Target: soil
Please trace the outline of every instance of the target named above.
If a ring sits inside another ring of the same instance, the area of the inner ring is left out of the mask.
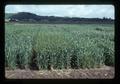
[[[5,70],[5,75],[6,79],[112,79],[114,78],[115,70],[114,72],[114,67],[111,67],[105,66],[101,68],[87,69],[70,69],[54,70],[28,70],[30,69],[22,70],[18,69],[14,70]]]

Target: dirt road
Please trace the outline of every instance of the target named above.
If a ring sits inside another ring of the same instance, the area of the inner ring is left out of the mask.
[[[102,67],[102,68],[86,69],[68,69],[64,70],[66,69],[58,70],[51,70],[53,71],[43,70],[36,71],[30,70],[22,70],[18,69],[14,70],[6,70],[5,73],[5,77],[8,79],[110,79],[114,78],[114,73],[115,75],[114,68],[112,67]]]

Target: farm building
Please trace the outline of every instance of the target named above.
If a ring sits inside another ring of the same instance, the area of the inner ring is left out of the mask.
[[[11,20],[9,19],[5,19],[5,22],[9,22]]]
[[[18,22],[18,20],[16,19],[11,18],[10,17],[9,22]]]

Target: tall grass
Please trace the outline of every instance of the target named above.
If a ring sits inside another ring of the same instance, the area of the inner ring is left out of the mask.
[[[5,25],[5,61],[6,67],[8,67],[12,69],[21,68],[21,69],[33,67],[38,67],[38,69],[48,69],[48,67],[52,67],[55,69],[59,69],[78,68],[90,68],[99,67],[103,65],[104,65],[114,66],[114,28],[113,24],[109,25],[109,24],[104,25],[92,24],[71,25],[69,24],[9,24],[9,23]],[[101,29],[102,31],[99,30]]]

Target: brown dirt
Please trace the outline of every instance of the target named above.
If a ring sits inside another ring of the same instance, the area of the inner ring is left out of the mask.
[[[70,69],[54,70],[50,71],[46,70],[41,70],[37,71],[33,70],[22,70],[18,69],[14,70],[6,70],[5,73],[5,77],[8,79],[110,79],[114,78],[114,69],[115,68],[106,66],[101,68],[87,69]]]

